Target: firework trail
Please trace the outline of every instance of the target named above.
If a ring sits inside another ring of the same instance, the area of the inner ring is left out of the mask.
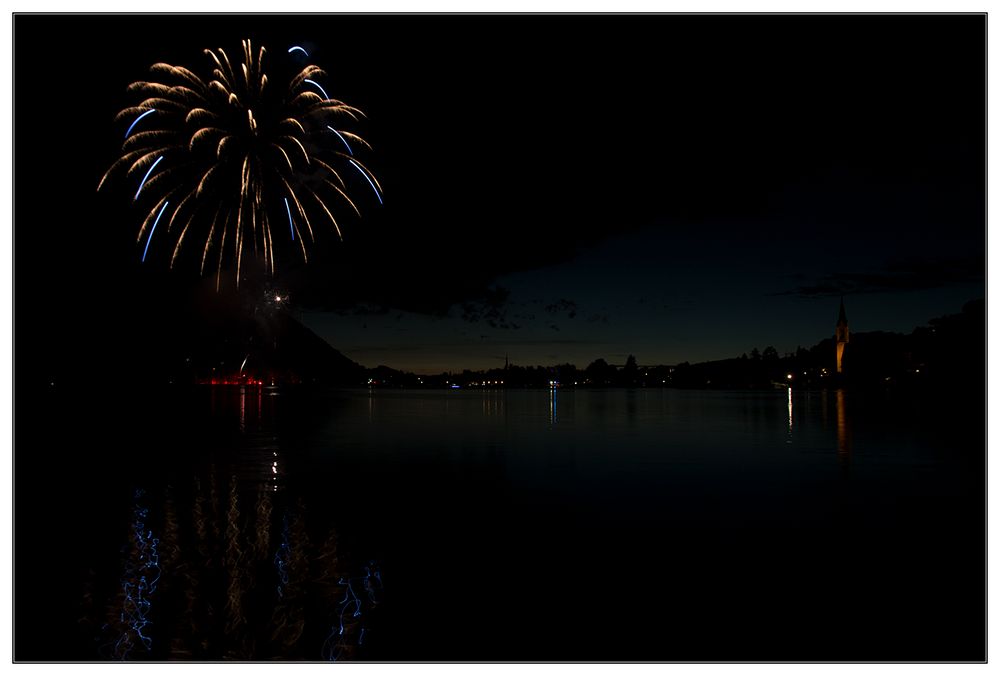
[[[365,115],[358,109],[329,96],[322,82],[327,75],[317,65],[299,65],[309,54],[297,45],[271,58],[266,50],[244,39],[239,59],[231,59],[223,48],[204,50],[206,68],[203,75],[179,66],[156,62],[150,69],[153,80],[132,83],[127,90],[141,100],[118,113],[115,121],[127,127],[120,155],[100,181],[98,191],[111,179],[122,180],[135,189],[132,200],[142,219],[137,238],[143,262],[162,248],[171,268],[185,255],[199,262],[201,274],[214,267],[218,286],[224,264],[233,266],[238,286],[241,268],[249,256],[263,261],[265,269],[273,276],[278,260],[290,261],[294,255],[308,263],[308,249],[325,230],[343,238],[336,215],[346,209],[360,217],[361,211],[350,194],[357,188],[383,202],[382,188],[375,176],[359,159],[356,152],[372,150],[363,138],[346,129]]]

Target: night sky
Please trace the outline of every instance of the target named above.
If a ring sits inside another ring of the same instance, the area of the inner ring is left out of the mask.
[[[309,266],[280,271],[274,287],[286,290],[303,322],[356,362],[423,372],[502,366],[505,356],[520,364],[588,363],[599,356],[619,365],[632,353],[642,365],[724,358],[772,345],[784,353],[831,336],[843,295],[853,331],[907,331],[985,294],[985,16],[23,16],[15,18],[15,328],[19,349],[58,354],[57,368],[73,368],[81,351],[135,342],[135,317],[168,312],[162,303],[176,287],[210,286],[193,267],[167,272],[165,261],[141,263],[127,188],[96,193],[99,178],[118,153],[122,133],[113,116],[130,101],[124,89],[158,60],[203,69],[205,47],[237,48],[245,36],[277,53],[301,44],[327,73],[326,90],[368,114],[361,130],[375,150],[365,158],[384,188],[384,205],[364,202],[364,219],[346,222],[344,243],[321,237]]]

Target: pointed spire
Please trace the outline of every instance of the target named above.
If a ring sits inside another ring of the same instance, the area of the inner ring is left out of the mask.
[[[842,296],[841,300],[839,312],[838,325],[845,325],[848,323],[845,309],[843,297]]]

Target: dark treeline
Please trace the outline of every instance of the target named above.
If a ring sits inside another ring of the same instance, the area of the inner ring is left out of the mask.
[[[960,313],[936,318],[906,334],[879,331],[852,333],[844,355],[842,373],[836,373],[836,346],[832,336],[809,348],[799,347],[792,353],[779,354],[773,346],[755,347],[738,357],[692,364],[687,362],[671,365],[641,365],[635,356],[630,355],[623,366],[617,367],[599,357],[584,368],[571,364],[525,366],[514,364],[489,370],[453,372],[427,376],[403,372],[384,366],[367,370],[371,386],[385,387],[546,387],[556,383],[560,386],[595,387],[671,387],[686,388],[755,389],[779,387],[791,384],[797,387],[876,386],[889,388],[945,385],[984,386],[986,345],[985,301],[980,299],[966,304]]]
[[[130,333],[94,336],[105,348],[82,341],[79,349],[93,358],[60,363],[57,352],[37,363],[50,367],[31,375],[45,388],[82,379],[91,383],[91,368],[100,363],[106,382],[189,383],[301,384],[390,387],[549,387],[553,382],[563,387],[648,387],[762,389],[792,385],[796,387],[877,387],[911,389],[916,385],[964,385],[979,393],[985,386],[986,328],[984,299],[968,302],[958,314],[936,318],[907,334],[886,332],[852,332],[843,359],[843,374],[836,374],[834,333],[816,345],[781,354],[772,346],[748,346],[748,352],[729,359],[666,365],[643,364],[641,355],[629,356],[623,365],[612,364],[600,357],[587,364],[518,365],[514,354],[508,366],[421,376],[384,366],[369,369],[350,360],[296,320],[279,302],[261,301],[239,305],[207,293],[200,307],[175,317],[140,324]],[[100,356],[125,345],[143,348],[113,359]],[[148,354],[158,354],[161,358],[151,363]]]

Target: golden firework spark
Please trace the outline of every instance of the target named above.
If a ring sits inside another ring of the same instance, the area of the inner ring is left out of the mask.
[[[182,67],[157,62],[149,70],[156,80],[135,82],[127,88],[142,101],[119,112],[115,122],[128,125],[120,155],[99,182],[98,191],[113,177],[131,182],[137,188],[132,199],[142,218],[137,238],[145,262],[159,224],[169,233],[158,238],[158,245],[170,249],[169,266],[174,267],[188,242],[201,242],[200,251],[193,252],[203,274],[208,261],[215,261],[217,284],[226,260],[234,266],[237,286],[245,255],[260,258],[273,276],[278,257],[296,255],[308,262],[307,244],[314,245],[321,224],[342,240],[342,231],[335,215],[344,206],[360,217],[361,211],[348,193],[355,186],[372,191],[381,205],[383,188],[354,152],[372,150],[363,138],[345,128],[365,116],[361,110],[329,97],[322,83],[327,74],[316,65],[296,65],[309,55],[299,46],[290,47],[269,76],[264,69],[273,65],[265,50],[243,40],[241,58],[235,65],[223,48],[203,51],[209,62],[206,76]],[[286,223],[289,229],[272,232],[272,223]]]

